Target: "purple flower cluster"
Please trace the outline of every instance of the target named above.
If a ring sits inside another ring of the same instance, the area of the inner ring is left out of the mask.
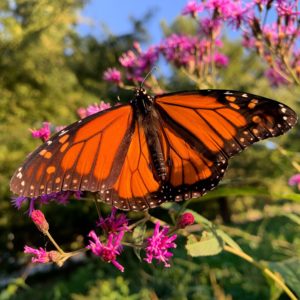
[[[290,186],[297,186],[300,191],[300,174],[298,174],[300,173],[296,174],[290,177],[290,178],[288,182]]]
[[[106,103],[103,101],[99,102],[101,103],[95,103],[90,105],[86,108],[80,107],[77,111],[78,116],[82,119],[86,117],[94,114],[101,111],[111,108],[111,107],[110,103]]]
[[[278,1],[256,1],[250,10],[250,18],[244,22],[243,46],[249,49],[256,51],[264,60],[268,64],[269,68],[266,72],[266,76],[273,86],[277,86],[290,83],[297,82],[296,78],[300,78],[299,44],[298,40],[300,35],[298,5],[297,1],[282,0]],[[273,17],[267,18],[268,15]]]
[[[135,51],[130,50],[122,54],[119,60],[120,64],[124,67],[127,79],[137,83],[143,81],[145,74],[148,73],[158,60],[159,56],[158,47],[154,46],[149,47],[146,51],[142,51],[140,45],[137,43],[134,44]]]
[[[101,228],[104,232],[108,234],[111,233],[116,234],[120,232],[125,232],[129,231],[128,223],[128,219],[124,213],[121,213],[117,215],[117,210],[114,206],[112,209],[111,215],[105,218],[101,217],[100,217],[98,222],[96,223],[98,227],[102,227]]]
[[[174,255],[168,250],[171,248],[176,248],[176,244],[174,242],[177,237],[176,233],[175,235],[168,236],[169,231],[169,227],[167,226],[163,226],[161,230],[160,228],[160,224],[161,223],[157,222],[154,231],[153,236],[147,239],[146,254],[147,257],[145,258],[145,262],[152,263],[153,258],[160,262],[164,263],[165,268],[166,267],[170,267],[170,265],[167,261]]]
[[[44,249],[41,247],[38,249],[37,249],[27,246],[24,247],[24,253],[26,254],[30,254],[35,256],[33,257],[32,258],[32,262],[35,263],[47,263],[50,261],[49,257],[49,253]]]
[[[108,236],[107,242],[106,243],[102,243],[94,231],[91,231],[88,236],[90,237],[90,241],[88,246],[86,247],[89,249],[97,256],[101,257],[102,260],[106,262],[111,263],[122,272],[124,272],[124,268],[121,264],[117,262],[116,257],[121,254],[122,248],[121,241],[124,235],[124,232],[122,231],[117,234],[110,233]]]
[[[245,48],[256,51],[267,63],[270,70],[265,73],[273,86],[296,82],[300,85],[300,80],[294,79],[300,77],[300,69],[299,44],[296,40],[300,37],[298,2],[290,0],[271,1],[263,0],[248,1],[238,0],[212,0],[200,1],[190,0],[182,10],[182,15],[194,17],[197,28],[197,35],[190,35],[177,33],[169,35],[158,44],[154,45],[143,51],[138,43],[134,43],[134,49],[121,54],[119,61],[124,71],[124,78],[136,84],[142,81],[150,70],[158,61],[161,55],[167,62],[178,68],[184,68],[186,73],[192,78],[198,77],[200,81],[208,77],[214,68],[228,67],[229,58],[217,48],[223,33],[228,26],[241,32],[243,39],[242,43]],[[120,71],[111,69],[105,72],[104,79],[120,86],[122,85]],[[271,18],[266,18],[270,14]]]
[[[121,72],[115,68],[109,68],[104,72],[103,77],[103,79],[107,81],[118,85],[119,84],[121,83]]]
[[[117,209],[113,207],[110,216],[104,218],[102,217],[99,218],[99,222],[96,223],[98,227],[100,227],[107,236],[107,240],[106,243],[101,242],[95,232],[96,231],[91,231],[88,236],[91,238],[89,244],[87,248],[91,250],[95,255],[100,257],[104,261],[111,263],[121,271],[124,272],[124,267],[117,262],[116,257],[121,254],[122,248],[121,242],[125,233],[125,232],[129,231],[128,220],[123,213],[117,215]]]
[[[31,133],[33,138],[38,138],[42,140],[44,142],[48,140],[51,134],[50,123],[48,122],[43,122],[43,126],[39,129],[30,129]]]
[[[63,204],[64,205],[68,203],[69,198],[73,197],[80,200],[80,196],[81,192],[79,191],[75,192],[71,191],[62,191],[55,193],[55,192],[48,194],[42,195],[38,197],[33,197],[31,198],[22,196],[14,197],[12,200],[12,204],[18,209],[20,209],[23,203],[28,202],[29,202],[29,208],[28,212],[30,216],[34,210],[34,208],[35,204],[39,203],[40,204],[47,204],[51,201],[55,201],[59,204]]]
[[[195,2],[197,1],[191,0],[193,1],[189,1],[185,7],[183,8],[182,13],[184,15],[189,15],[193,17],[196,17],[199,12],[203,11],[204,8],[202,4]]]

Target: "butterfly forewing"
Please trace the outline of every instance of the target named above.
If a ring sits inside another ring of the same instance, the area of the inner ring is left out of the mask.
[[[164,113],[171,121],[186,130],[203,144],[203,148],[198,150],[202,152],[222,153],[229,158],[234,154],[257,141],[266,138],[280,135],[284,133],[294,126],[297,121],[297,116],[293,110],[283,104],[276,101],[254,95],[234,91],[216,90],[204,91],[187,92],[158,96],[156,102],[158,109]]]
[[[51,138],[30,155],[22,166],[16,172],[11,181],[11,190],[15,193],[23,196],[34,197],[64,190],[79,191],[77,190],[99,191],[111,186],[117,179],[130,143],[133,129],[133,112],[130,105],[125,105],[95,114],[69,126]]]

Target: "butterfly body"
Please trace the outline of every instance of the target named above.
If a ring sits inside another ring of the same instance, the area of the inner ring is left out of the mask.
[[[242,92],[221,90],[206,90],[182,92],[151,96],[142,89],[137,89],[134,97],[130,102],[92,115],[69,126],[52,137],[31,154],[16,172],[11,181],[11,189],[14,193],[27,197],[35,197],[61,191],[87,191],[96,192],[99,199],[124,210],[143,210],[155,207],[166,201],[179,201],[201,196],[215,187],[224,175],[230,157],[259,140],[283,134],[296,124],[297,118],[295,112],[284,104],[262,97]]]

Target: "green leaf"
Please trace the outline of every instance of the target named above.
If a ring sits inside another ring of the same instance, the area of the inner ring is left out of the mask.
[[[298,215],[291,213],[286,213],[282,215],[288,218],[295,223],[299,225],[300,225],[300,217]]]
[[[188,254],[194,257],[203,256],[211,256],[216,255],[222,251],[223,247],[223,241],[217,237],[217,236],[210,232],[204,237],[202,237],[200,241],[197,241],[196,237],[194,235],[190,235],[187,242],[186,247]]]
[[[212,231],[212,233],[216,235],[223,240],[223,242],[238,250],[242,251],[242,250],[238,244],[226,233],[222,230],[217,228],[216,227],[213,223],[205,218],[199,214],[189,209],[185,211],[193,214],[196,222],[204,225],[204,227],[210,231]]]
[[[219,229],[217,229],[216,232],[219,237],[222,238],[223,241],[230,246],[235,249],[240,250],[238,251],[243,251],[240,247],[228,234],[223,231]]]
[[[133,242],[137,245],[141,245],[143,242],[146,231],[146,227],[145,223],[139,225],[134,228],[132,236],[133,240]],[[134,247],[134,252],[136,256],[137,256],[140,261],[142,260],[140,255],[141,249],[140,247]]]
[[[290,259],[278,262],[267,262],[268,267],[273,271],[278,273],[281,275],[285,282],[299,298],[300,300],[300,258],[292,258]]]

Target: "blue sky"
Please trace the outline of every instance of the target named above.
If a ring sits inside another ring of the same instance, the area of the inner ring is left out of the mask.
[[[81,34],[86,34],[90,33],[99,38],[104,37],[105,35],[102,24],[106,25],[110,32],[116,35],[130,32],[131,28],[131,24],[129,20],[130,16],[137,18],[143,17],[150,9],[154,9],[155,13],[152,19],[148,24],[148,28],[147,29],[152,37],[151,42],[157,42],[161,39],[160,20],[166,20],[169,24],[179,14],[187,2],[187,0],[125,0],[90,0],[90,3],[79,13],[85,18],[93,20],[94,25],[92,26],[82,24],[77,28]]]

